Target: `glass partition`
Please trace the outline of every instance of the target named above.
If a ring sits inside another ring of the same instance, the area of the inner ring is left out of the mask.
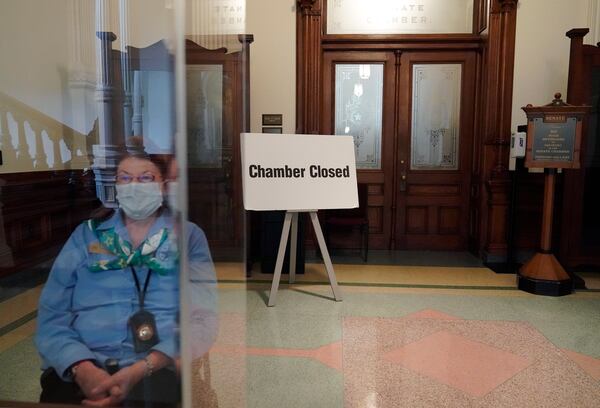
[[[51,2],[18,0],[2,2],[0,34],[12,40],[0,43],[0,317],[0,401],[42,402],[68,404],[88,403],[118,406],[243,406],[244,392],[232,396],[231,388],[245,389],[244,355],[230,359],[208,352],[241,337],[245,329],[245,287],[220,295],[217,276],[245,277],[243,213],[233,175],[240,129],[246,125],[244,93],[231,93],[231,83],[244,83],[246,66],[240,56],[233,71],[209,62],[185,68],[190,51],[186,35],[206,50],[222,50],[225,45],[244,56],[237,34],[243,34],[245,1],[235,0],[235,22],[203,19],[214,14],[219,1],[123,0],[59,0]],[[191,169],[214,172],[213,177],[198,177]]]

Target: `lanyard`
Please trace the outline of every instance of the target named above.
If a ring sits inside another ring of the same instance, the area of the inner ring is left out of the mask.
[[[130,267],[134,279],[137,291],[139,302],[140,310],[144,309],[144,302],[147,290],[151,275],[152,270],[148,268],[148,272],[144,283],[143,292],[140,287],[140,283],[136,272],[133,266]]]

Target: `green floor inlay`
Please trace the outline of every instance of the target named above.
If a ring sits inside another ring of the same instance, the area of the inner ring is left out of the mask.
[[[37,310],[33,310],[35,311],[31,312],[24,316],[0,328],[0,337],[12,331],[34,319],[37,317]]]

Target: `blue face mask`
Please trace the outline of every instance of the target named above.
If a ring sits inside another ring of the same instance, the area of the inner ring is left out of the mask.
[[[117,199],[119,203],[119,207],[123,210],[128,217],[134,220],[142,220],[152,215],[162,205],[163,199],[160,184],[155,182],[143,183],[132,182],[128,184],[116,184]]]

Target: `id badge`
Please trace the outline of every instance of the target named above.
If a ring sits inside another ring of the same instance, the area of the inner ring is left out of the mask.
[[[133,339],[134,351],[138,353],[146,352],[159,342],[155,319],[153,314],[145,310],[141,310],[130,316],[128,323],[131,329]]]

